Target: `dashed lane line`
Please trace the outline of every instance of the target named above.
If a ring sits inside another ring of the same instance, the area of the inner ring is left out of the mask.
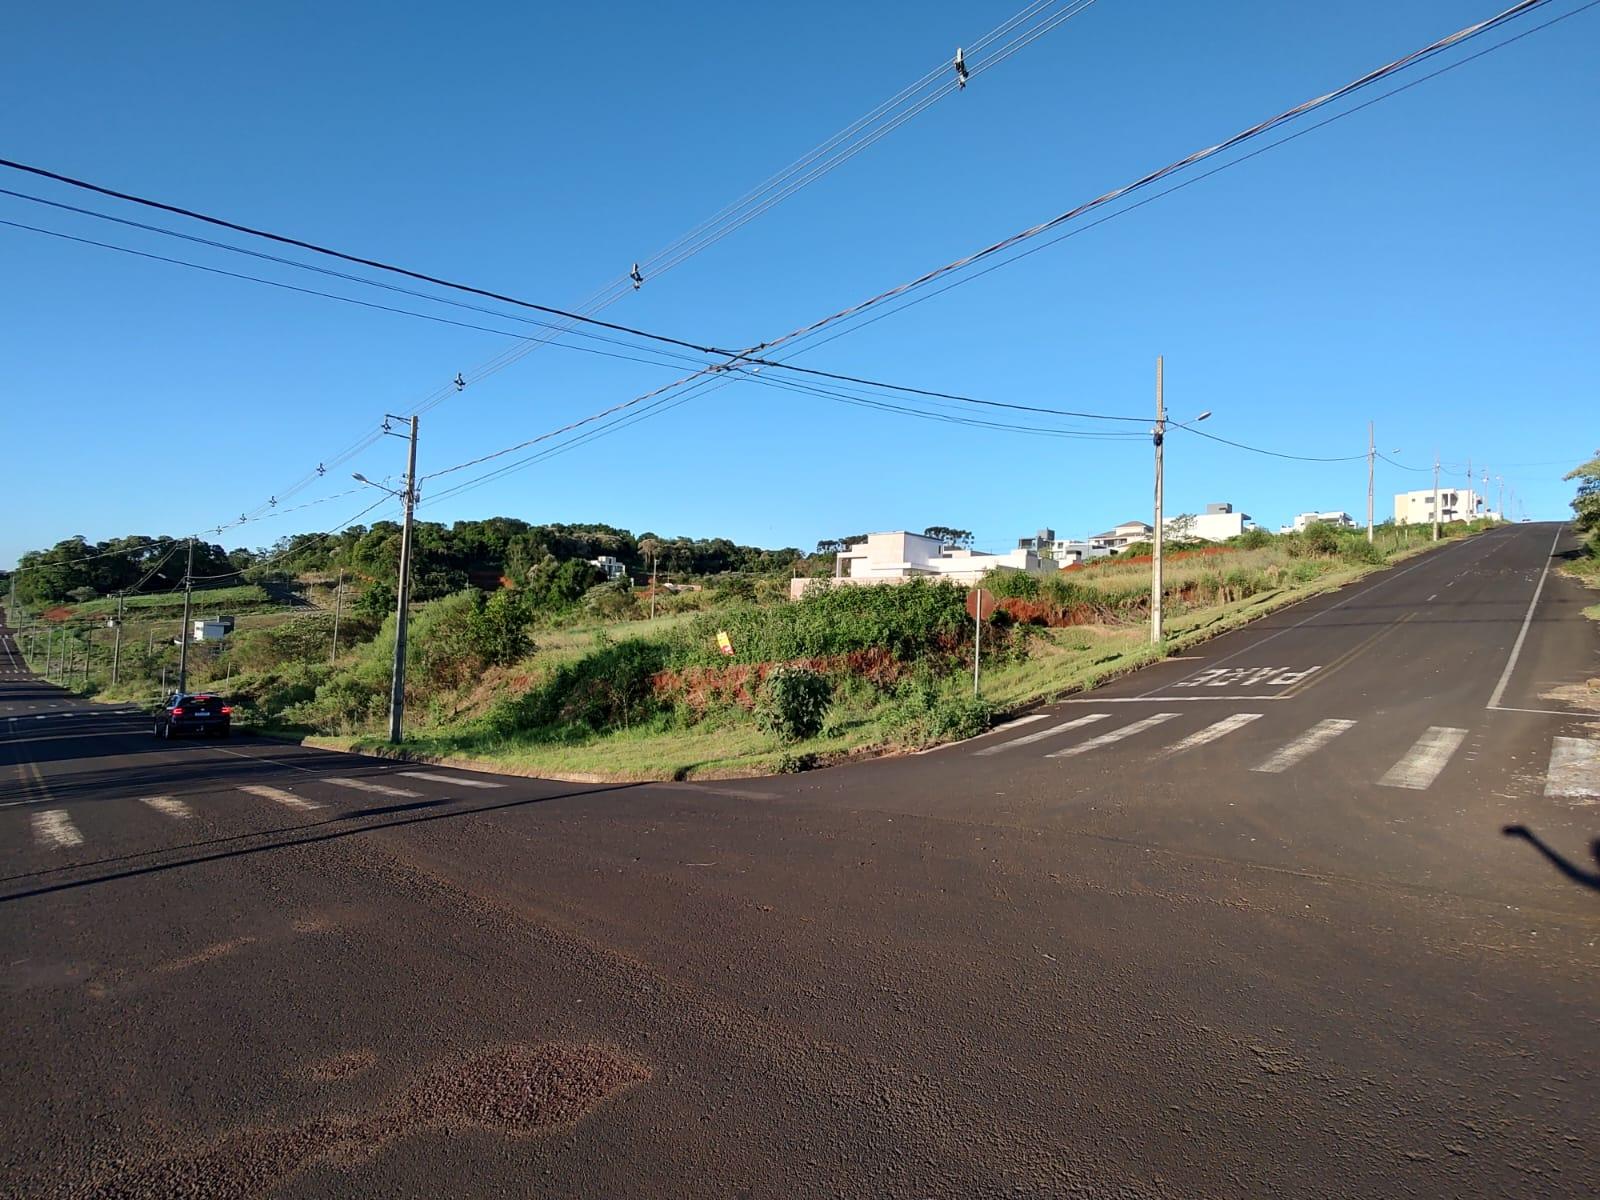
[[[1466,736],[1466,729],[1447,727],[1430,727],[1400,760],[1393,765],[1378,782],[1383,786],[1423,790],[1430,786],[1447,764]]]
[[[1105,719],[1110,714],[1096,713],[1077,718],[1039,731],[1003,742],[987,746],[974,752],[978,755],[992,755],[1021,746],[1031,744],[1054,736],[1061,733]]]
[[[1237,713],[1216,722],[1174,743],[1165,750],[1168,755],[1175,755],[1205,745],[1241,728],[1260,718],[1264,714],[1258,713]]]
[[[47,810],[33,814],[31,822],[36,839],[42,844],[55,848],[69,848],[83,844],[83,837],[64,810]]]
[[[492,789],[505,787],[504,783],[417,771],[406,771],[397,773],[406,777],[445,784],[471,788]]]
[[[1154,714],[1083,742],[1049,754],[1047,757],[1070,757],[1110,745],[1176,718],[1182,714],[1164,712]]]
[[[141,797],[141,802],[152,809],[172,818],[186,820],[193,817],[193,812],[183,801],[169,796]]]
[[[322,781],[335,786],[398,798],[419,798],[422,794],[411,790],[373,782],[368,780],[346,777],[329,777]]]
[[[238,790],[253,795],[264,798],[300,811],[312,811],[324,807],[319,803],[313,802],[288,791],[268,785],[240,785]]]
[[[1257,772],[1279,773],[1296,764],[1355,725],[1357,721],[1340,719],[1327,719],[1321,721],[1287,744],[1252,769]]]

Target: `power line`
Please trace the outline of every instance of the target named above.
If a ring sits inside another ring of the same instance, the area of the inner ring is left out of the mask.
[[[1356,461],[1367,458],[1365,452],[1349,456],[1336,456],[1330,457],[1297,455],[1263,448],[1236,441],[1200,430],[1192,426],[1172,423],[1170,427],[1180,429],[1196,436],[1254,453],[1277,458],[1297,461],[1326,463]]]

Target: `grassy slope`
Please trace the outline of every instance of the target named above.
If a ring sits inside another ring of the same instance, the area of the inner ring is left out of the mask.
[[[794,757],[809,755],[823,762],[868,752],[891,752],[899,748],[884,738],[878,719],[888,711],[887,699],[859,696],[838,702],[823,736],[786,748],[746,720],[709,718],[691,727],[662,728],[659,724],[565,744],[483,734],[467,724],[413,728],[404,749],[408,757],[481,764],[496,770],[578,780],[635,780],[736,777],[770,774]],[[1012,713],[1087,688],[1173,654],[1300,600],[1344,586],[1382,566],[1337,564],[1316,579],[1238,601],[1180,613],[1168,619],[1165,645],[1151,646],[1147,626],[1086,626],[1038,630],[1027,658],[984,669],[982,694],[1002,713]],[[542,637],[540,657],[574,658],[593,641],[599,627]],[[379,737],[308,738],[307,744],[387,754],[390,750]],[[629,622],[602,628],[613,639],[650,634],[675,617],[655,622]],[[1128,564],[1098,575],[1109,590],[1125,582],[1120,575],[1148,577],[1148,565]],[[1226,565],[1259,566],[1268,552],[1246,552]],[[1390,564],[1434,548],[1424,543],[1394,552]],[[1176,571],[1216,570],[1215,562],[1174,563]]]

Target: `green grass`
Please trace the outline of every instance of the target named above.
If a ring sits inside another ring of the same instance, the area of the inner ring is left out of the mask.
[[[211,589],[197,589],[192,595],[193,610],[198,615],[217,613],[234,614],[243,609],[266,606],[277,607],[264,590],[254,584]],[[173,609],[181,613],[185,597],[181,591],[125,597],[125,612],[142,612]],[[74,616],[113,614],[118,610],[118,600],[112,596],[66,606]]]

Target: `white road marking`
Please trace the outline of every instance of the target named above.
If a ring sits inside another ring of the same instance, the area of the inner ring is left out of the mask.
[[[1214,723],[1186,737],[1167,748],[1166,753],[1170,755],[1181,753],[1216,740],[1260,718],[1264,714],[1258,713],[1237,713]]]
[[[1156,713],[1140,720],[1056,752],[1051,753],[1046,757],[1070,757],[1112,744],[1159,725],[1180,715],[1179,713]]]
[[[1506,665],[1486,706],[1489,710],[1497,708],[1509,683],[1522,649],[1537,604],[1549,571],[1549,565],[1565,525],[1558,524],[1551,544],[1549,553]]]
[[[366,792],[401,798],[419,798],[421,794],[414,791],[354,778],[328,777],[323,782],[338,786]]]
[[[260,797],[265,798],[298,810],[309,811],[323,808],[321,804],[307,800],[290,792],[275,787],[264,785],[241,785],[238,790]]]
[[[151,808],[167,816],[179,819],[190,819],[194,814],[183,801],[168,796],[142,797],[141,802]]]
[[[411,778],[471,788],[481,788],[490,789],[505,787],[502,783],[476,779],[456,777],[419,771],[405,771],[398,774]]]
[[[1277,751],[1263,762],[1251,769],[1258,772],[1279,773],[1294,765],[1356,724],[1355,720],[1327,719],[1321,721]]]
[[[1098,713],[1068,721],[1034,733],[999,743],[990,745],[976,751],[976,755],[992,755],[1012,748],[1037,742],[1066,731],[1105,719],[1110,714]]]
[[[1447,727],[1430,727],[1400,760],[1393,765],[1379,781],[1380,785],[1421,790],[1432,784],[1466,736],[1466,729]]]
[[[81,845],[84,839],[64,810],[48,810],[33,814],[31,822],[36,839],[41,843],[58,848],[66,848]]]
[[[1568,737],[1555,737],[1553,741],[1546,777],[1545,796],[1582,800],[1590,803],[1600,802],[1600,741]]]

